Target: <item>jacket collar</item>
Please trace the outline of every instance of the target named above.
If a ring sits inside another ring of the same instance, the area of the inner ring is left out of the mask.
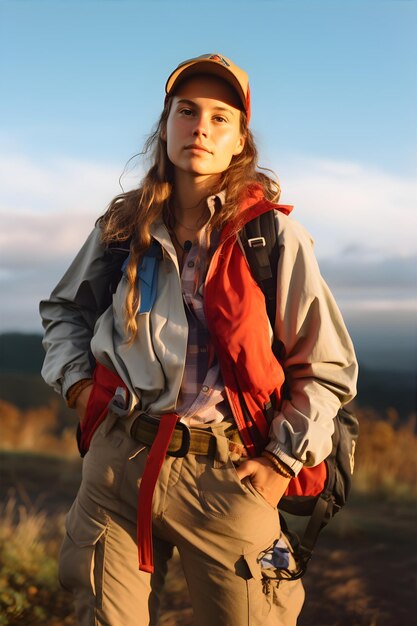
[[[290,213],[293,207],[289,205],[275,205],[265,199],[263,188],[258,182],[248,185],[240,200],[238,216],[224,227],[222,232],[221,241],[234,233],[238,232],[246,222],[255,217],[258,212],[254,207],[263,201],[269,206],[264,208],[260,212],[280,206],[285,214]],[[176,253],[167,229],[162,219],[158,219],[151,225],[150,230],[151,234],[165,249],[175,260],[176,258]],[[225,189],[207,198],[207,203],[210,213],[209,221],[217,210],[219,210],[225,201],[226,197],[226,191]]]

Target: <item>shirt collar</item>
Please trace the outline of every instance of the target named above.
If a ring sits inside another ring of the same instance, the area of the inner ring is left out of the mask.
[[[226,190],[224,189],[218,193],[207,197],[207,204],[210,214],[210,216],[206,223],[206,225],[210,222],[215,212],[220,210],[225,202],[226,196]],[[161,226],[165,231],[166,229],[162,216],[152,223],[150,229],[151,235],[155,236],[159,233],[161,233]]]
[[[212,195],[207,198],[207,205],[209,209],[210,213],[210,220],[216,211],[220,210],[225,202],[226,196],[226,190],[224,189],[217,194]]]

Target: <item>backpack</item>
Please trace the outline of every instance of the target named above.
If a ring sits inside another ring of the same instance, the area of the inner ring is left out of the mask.
[[[330,520],[345,504],[351,488],[354,465],[354,456],[359,430],[358,418],[342,407],[334,418],[334,432],[332,436],[332,451],[325,460],[327,476],[323,491],[318,496],[284,496],[279,503],[279,510],[298,516],[310,516],[301,539],[294,533],[289,530],[284,517],[280,514],[282,529],[291,542],[298,570],[294,573],[287,572],[286,579],[297,579],[304,575],[320,532]],[[267,312],[272,328],[275,322],[277,271],[279,252],[276,215],[273,209],[262,214],[246,224],[239,233],[239,239],[253,276],[264,294]],[[282,345],[276,337],[273,344],[273,351],[278,360],[282,351]]]

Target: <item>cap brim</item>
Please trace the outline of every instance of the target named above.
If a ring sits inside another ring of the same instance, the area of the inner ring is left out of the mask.
[[[246,111],[246,96],[240,83],[231,71],[217,62],[215,61],[206,60],[202,61],[195,61],[187,65],[184,65],[176,69],[169,77],[166,84],[165,89],[167,95],[170,95],[185,79],[198,74],[210,74],[223,79],[231,85],[237,93],[241,102],[243,110]]]

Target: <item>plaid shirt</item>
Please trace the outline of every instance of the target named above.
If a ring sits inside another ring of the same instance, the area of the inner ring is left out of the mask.
[[[211,231],[207,228],[209,221],[194,242],[186,257],[181,274],[181,282],[184,303],[189,329],[185,367],[176,411],[181,418],[181,422],[186,422],[189,426],[219,422],[231,413],[226,397],[217,357],[210,365],[210,337],[206,322],[204,310],[204,284],[210,260],[219,242],[220,234],[218,230]],[[208,198],[208,205],[211,217],[224,198],[224,193]]]

